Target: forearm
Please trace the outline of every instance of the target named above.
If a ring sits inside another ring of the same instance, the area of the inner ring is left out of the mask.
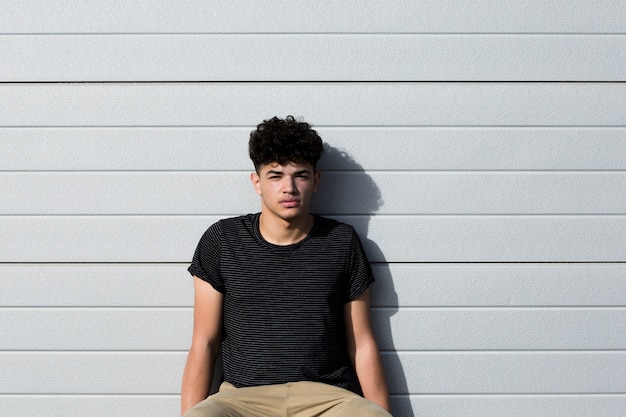
[[[388,411],[390,411],[389,395],[382,364],[376,343],[372,341],[357,348],[354,360],[355,369],[365,398],[370,400],[378,404]]]
[[[181,416],[196,404],[208,397],[215,365],[217,350],[209,346],[192,346],[188,354],[183,376],[181,395]]]

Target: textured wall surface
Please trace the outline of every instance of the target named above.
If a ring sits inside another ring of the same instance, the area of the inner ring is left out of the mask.
[[[626,6],[620,1],[317,1],[66,1],[0,1],[0,387],[0,416],[177,416],[181,376],[192,325],[192,283],[186,269],[201,233],[218,218],[260,210],[248,180],[247,135],[261,119],[292,114],[311,122],[329,145],[315,211],[353,224],[361,234],[376,273],[372,311],[397,417],[573,416],[615,417],[626,409]]]

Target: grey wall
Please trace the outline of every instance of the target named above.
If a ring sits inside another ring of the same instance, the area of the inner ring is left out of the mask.
[[[247,134],[261,119],[292,114],[312,122],[329,145],[316,212],[354,223],[363,238],[377,275],[372,314],[386,367],[396,416],[595,416],[620,416],[626,404],[626,5],[617,1],[391,1],[330,2],[72,1],[56,2],[0,1],[0,387],[0,416],[170,416],[178,414],[180,379],[191,332],[192,288],[186,268],[201,233],[216,219],[260,209],[248,180]]]

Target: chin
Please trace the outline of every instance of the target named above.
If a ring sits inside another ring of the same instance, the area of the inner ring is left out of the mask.
[[[297,210],[287,211],[280,213],[283,218],[287,220],[292,220],[308,216],[308,212],[299,209]]]

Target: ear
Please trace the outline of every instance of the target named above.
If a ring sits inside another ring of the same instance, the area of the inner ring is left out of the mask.
[[[261,195],[261,191],[260,178],[259,176],[256,172],[252,172],[250,175],[250,179],[253,186],[257,194]]]
[[[321,171],[320,170],[316,170],[313,177],[314,185],[313,192],[317,192],[320,180],[321,175]]]

